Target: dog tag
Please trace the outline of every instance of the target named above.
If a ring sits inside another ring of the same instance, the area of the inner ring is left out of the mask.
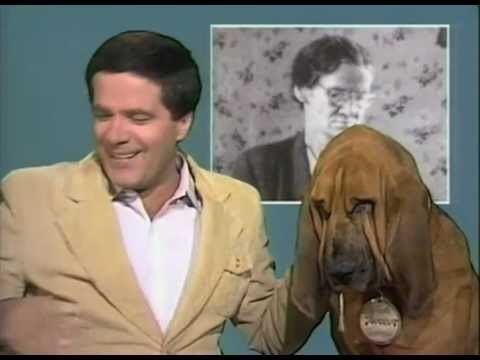
[[[369,340],[378,345],[386,345],[391,344],[401,329],[401,318],[399,312],[392,303],[382,296],[370,299],[363,307],[360,316],[360,326],[363,333]]]

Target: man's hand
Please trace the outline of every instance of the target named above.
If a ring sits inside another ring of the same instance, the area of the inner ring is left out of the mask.
[[[72,354],[81,352],[80,339],[84,339],[88,328],[86,322],[79,317],[76,304],[44,296],[34,296],[25,298],[4,300],[0,301],[0,350],[5,345],[9,351],[20,354]]]

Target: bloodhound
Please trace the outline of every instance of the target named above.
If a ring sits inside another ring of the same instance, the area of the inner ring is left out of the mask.
[[[310,236],[318,242],[318,269],[322,287],[330,293],[329,308],[332,321],[332,335],[340,352],[354,354],[479,354],[479,279],[473,268],[465,235],[448,215],[432,201],[429,191],[422,181],[414,159],[409,152],[396,141],[366,126],[350,127],[331,141],[319,157],[310,186],[305,195],[300,226],[302,236]]]

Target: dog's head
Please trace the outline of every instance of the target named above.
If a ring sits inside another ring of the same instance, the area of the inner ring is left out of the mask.
[[[432,201],[428,190],[421,180],[415,161],[405,148],[392,139],[366,126],[354,126],[333,139],[324,150],[318,160],[310,186],[305,196],[302,225],[304,234],[310,234],[319,242],[318,262],[322,283],[334,291],[339,292],[346,288],[364,292],[387,286],[395,288],[400,300],[403,314],[415,318],[430,304],[431,294],[435,284],[431,244],[429,215]]]

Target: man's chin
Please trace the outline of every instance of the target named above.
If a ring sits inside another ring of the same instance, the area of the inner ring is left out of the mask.
[[[346,129],[347,127],[332,128],[332,126],[329,130],[328,134],[330,138],[331,139],[338,135]]]
[[[338,135],[350,127],[356,124],[354,123],[348,123],[346,124],[341,124],[335,125],[337,124],[331,124],[329,127],[329,132],[332,138]]]
[[[141,186],[140,182],[136,179],[129,179],[124,177],[114,176],[109,176],[109,178],[116,190],[130,190],[137,191],[137,189],[141,188]]]

